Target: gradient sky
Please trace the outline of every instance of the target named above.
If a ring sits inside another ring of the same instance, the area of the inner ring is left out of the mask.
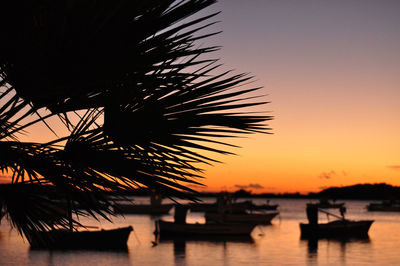
[[[400,186],[400,12],[400,0],[222,0],[215,5],[205,10],[204,14],[222,10],[216,19],[221,21],[211,29],[224,32],[207,40],[203,40],[203,45],[220,45],[224,47],[216,53],[226,69],[235,69],[236,73],[251,72],[256,78],[255,86],[263,86],[262,92],[271,103],[263,107],[262,111],[270,111],[275,118],[270,124],[273,129],[273,135],[253,135],[246,139],[238,139],[233,143],[243,147],[232,151],[239,155],[215,157],[225,163],[205,168],[205,189],[210,191],[249,189],[256,193],[265,192],[309,192],[332,186],[341,186],[363,183],[384,182]],[[44,137],[39,131],[33,130],[33,134]]]
[[[359,183],[384,182],[400,186],[400,1],[394,0],[333,0],[329,1],[311,0],[224,0],[205,11],[223,11],[216,18],[221,21],[214,29],[224,31],[209,43],[223,45],[218,54],[226,68],[234,69],[238,72],[250,72],[257,77],[256,85],[264,86],[263,90],[271,104],[264,107],[276,118],[270,124],[275,135],[254,135],[247,139],[234,142],[244,148],[233,151],[240,155],[232,157],[219,157],[225,163],[206,168],[206,182],[208,190],[236,190],[240,188],[250,189],[254,192],[304,192],[316,191],[329,186],[344,186]]]

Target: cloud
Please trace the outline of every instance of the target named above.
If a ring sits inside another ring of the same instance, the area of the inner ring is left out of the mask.
[[[255,184],[243,185],[239,185],[237,184],[234,186],[240,189],[262,189],[265,187],[259,184]]]
[[[344,177],[348,176],[348,173],[345,171],[344,170],[340,171],[330,170],[331,171],[323,172],[319,175],[318,174],[318,178],[323,179],[330,179],[336,177],[340,177],[340,176]]]
[[[322,179],[330,179],[335,176],[337,176],[337,174],[334,170],[330,170],[332,171],[326,172],[321,173],[318,177]]]
[[[392,170],[399,171],[400,171],[400,165],[390,165],[386,167],[390,169]]]

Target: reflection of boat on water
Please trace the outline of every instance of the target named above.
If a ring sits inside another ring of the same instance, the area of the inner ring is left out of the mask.
[[[107,230],[85,231],[55,230],[49,231],[37,231],[35,234],[31,234],[28,240],[32,248],[37,249],[45,248],[46,249],[127,249],[127,242],[130,233],[133,229],[131,225],[127,227]]]
[[[210,242],[224,242],[247,243],[254,243],[254,239],[252,238],[250,234],[238,235],[227,234],[223,235],[219,234],[212,235],[208,234],[209,235],[201,234],[193,234],[189,235],[185,234],[184,235],[180,234],[161,234],[159,238],[158,239],[160,243],[165,242],[165,243],[172,242],[203,242],[201,241]]]
[[[341,210],[342,217],[330,213],[319,209],[317,204],[307,204],[307,217],[309,221],[308,225],[300,222],[301,238],[337,238],[360,237],[358,238],[368,237],[368,232],[373,220],[364,220],[356,221],[348,220],[344,218],[344,209]],[[334,221],[326,223],[318,223],[318,210],[329,215],[334,216],[339,219]]]
[[[225,250],[228,248],[230,243],[239,244],[247,248],[251,247],[255,248],[255,242],[253,238],[249,235],[183,235],[165,235],[157,236],[153,244],[156,245],[165,245],[169,247],[173,246],[173,253],[174,257],[175,265],[187,265],[188,263],[186,259],[189,255],[192,259],[193,243],[195,246],[200,245],[204,247],[211,244],[215,247],[222,248]],[[221,264],[219,263],[212,262],[207,264],[209,265]],[[197,261],[196,265],[201,263]],[[203,264],[208,265],[204,262],[203,260]]]
[[[167,235],[171,235],[178,236],[176,235],[187,236],[194,236],[201,235],[206,236],[229,235],[249,235],[256,225],[252,224],[234,224],[212,223],[207,223],[203,224],[197,223],[186,223],[187,207],[180,205],[175,206],[174,222],[165,221],[161,220],[157,220],[155,225],[156,227],[155,234],[160,236]]]
[[[301,239],[300,241],[307,245],[307,251],[309,255],[316,254],[318,251],[319,246],[324,245],[322,246],[327,246],[331,244],[338,246],[342,252],[342,256],[343,255],[345,254],[345,250],[347,245],[357,244],[358,245],[362,244],[363,245],[367,245],[371,242],[369,236],[365,236],[367,237],[359,238],[361,237],[353,238],[334,238],[316,239],[318,238]]]
[[[396,212],[400,211],[400,201],[390,200],[386,201],[382,201],[381,203],[371,203],[366,206],[367,210],[370,211],[383,211],[392,212]]]
[[[206,223],[222,223],[245,224],[271,224],[271,220],[276,216],[280,213],[279,212],[263,213],[210,213],[206,212],[205,215]]]

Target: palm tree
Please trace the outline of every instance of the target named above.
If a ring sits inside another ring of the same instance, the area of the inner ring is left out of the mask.
[[[70,206],[76,214],[107,217],[114,214],[109,194],[118,197],[122,192],[143,188],[156,189],[171,197],[196,199],[196,191],[190,188],[190,184],[201,184],[202,170],[200,165],[216,162],[203,151],[231,155],[227,148],[234,146],[220,139],[251,133],[268,133],[266,122],[272,117],[244,111],[249,107],[266,103],[251,95],[260,88],[245,88],[240,86],[253,78],[244,74],[234,75],[229,72],[215,74],[219,66],[216,59],[204,59],[204,55],[216,51],[218,47],[197,47],[197,41],[215,34],[201,32],[215,22],[207,22],[217,14],[194,18],[194,14],[213,4],[216,0],[153,0],[131,1],[127,0],[109,1],[83,0],[45,1],[26,0],[17,2],[10,0],[1,2],[2,40],[0,44],[0,169],[12,175],[10,183],[0,186],[0,210],[22,234],[29,238],[32,232],[60,227],[79,226],[52,198],[67,198],[78,204]],[[28,142],[19,140],[35,125],[43,125],[55,135],[52,141],[40,142]],[[54,125],[57,121],[64,127],[63,136],[59,135]]]

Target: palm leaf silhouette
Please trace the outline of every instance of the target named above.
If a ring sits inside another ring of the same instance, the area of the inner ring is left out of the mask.
[[[230,147],[236,147],[225,140],[242,134],[267,133],[269,129],[265,123],[273,117],[244,110],[266,103],[255,95],[259,89],[240,87],[253,79],[245,74],[233,75],[229,72],[214,74],[219,69],[218,60],[203,57],[219,48],[197,46],[197,41],[217,33],[211,32],[201,33],[215,22],[209,22],[217,13],[191,19],[192,15],[213,4],[215,0],[183,0],[102,1],[86,0],[42,1],[26,0],[21,2],[5,1],[0,5],[4,15],[0,17],[4,42],[0,42],[0,84],[3,89],[0,96],[0,168],[12,172],[12,182],[5,188],[21,192],[1,194],[0,199],[6,214],[17,228],[29,238],[35,231],[68,226],[66,212],[58,211],[66,205],[55,201],[50,197],[68,198],[77,204],[72,206],[76,214],[108,217],[113,214],[111,195],[118,197],[122,192],[142,187],[159,190],[170,196],[196,200],[196,192],[190,188],[190,184],[201,184],[202,164],[217,162],[203,151],[231,155]],[[47,143],[23,142],[19,140],[20,133],[25,133],[32,125],[45,124],[49,131],[56,132],[48,121],[57,117],[67,133]],[[22,208],[21,201],[29,207]]]

